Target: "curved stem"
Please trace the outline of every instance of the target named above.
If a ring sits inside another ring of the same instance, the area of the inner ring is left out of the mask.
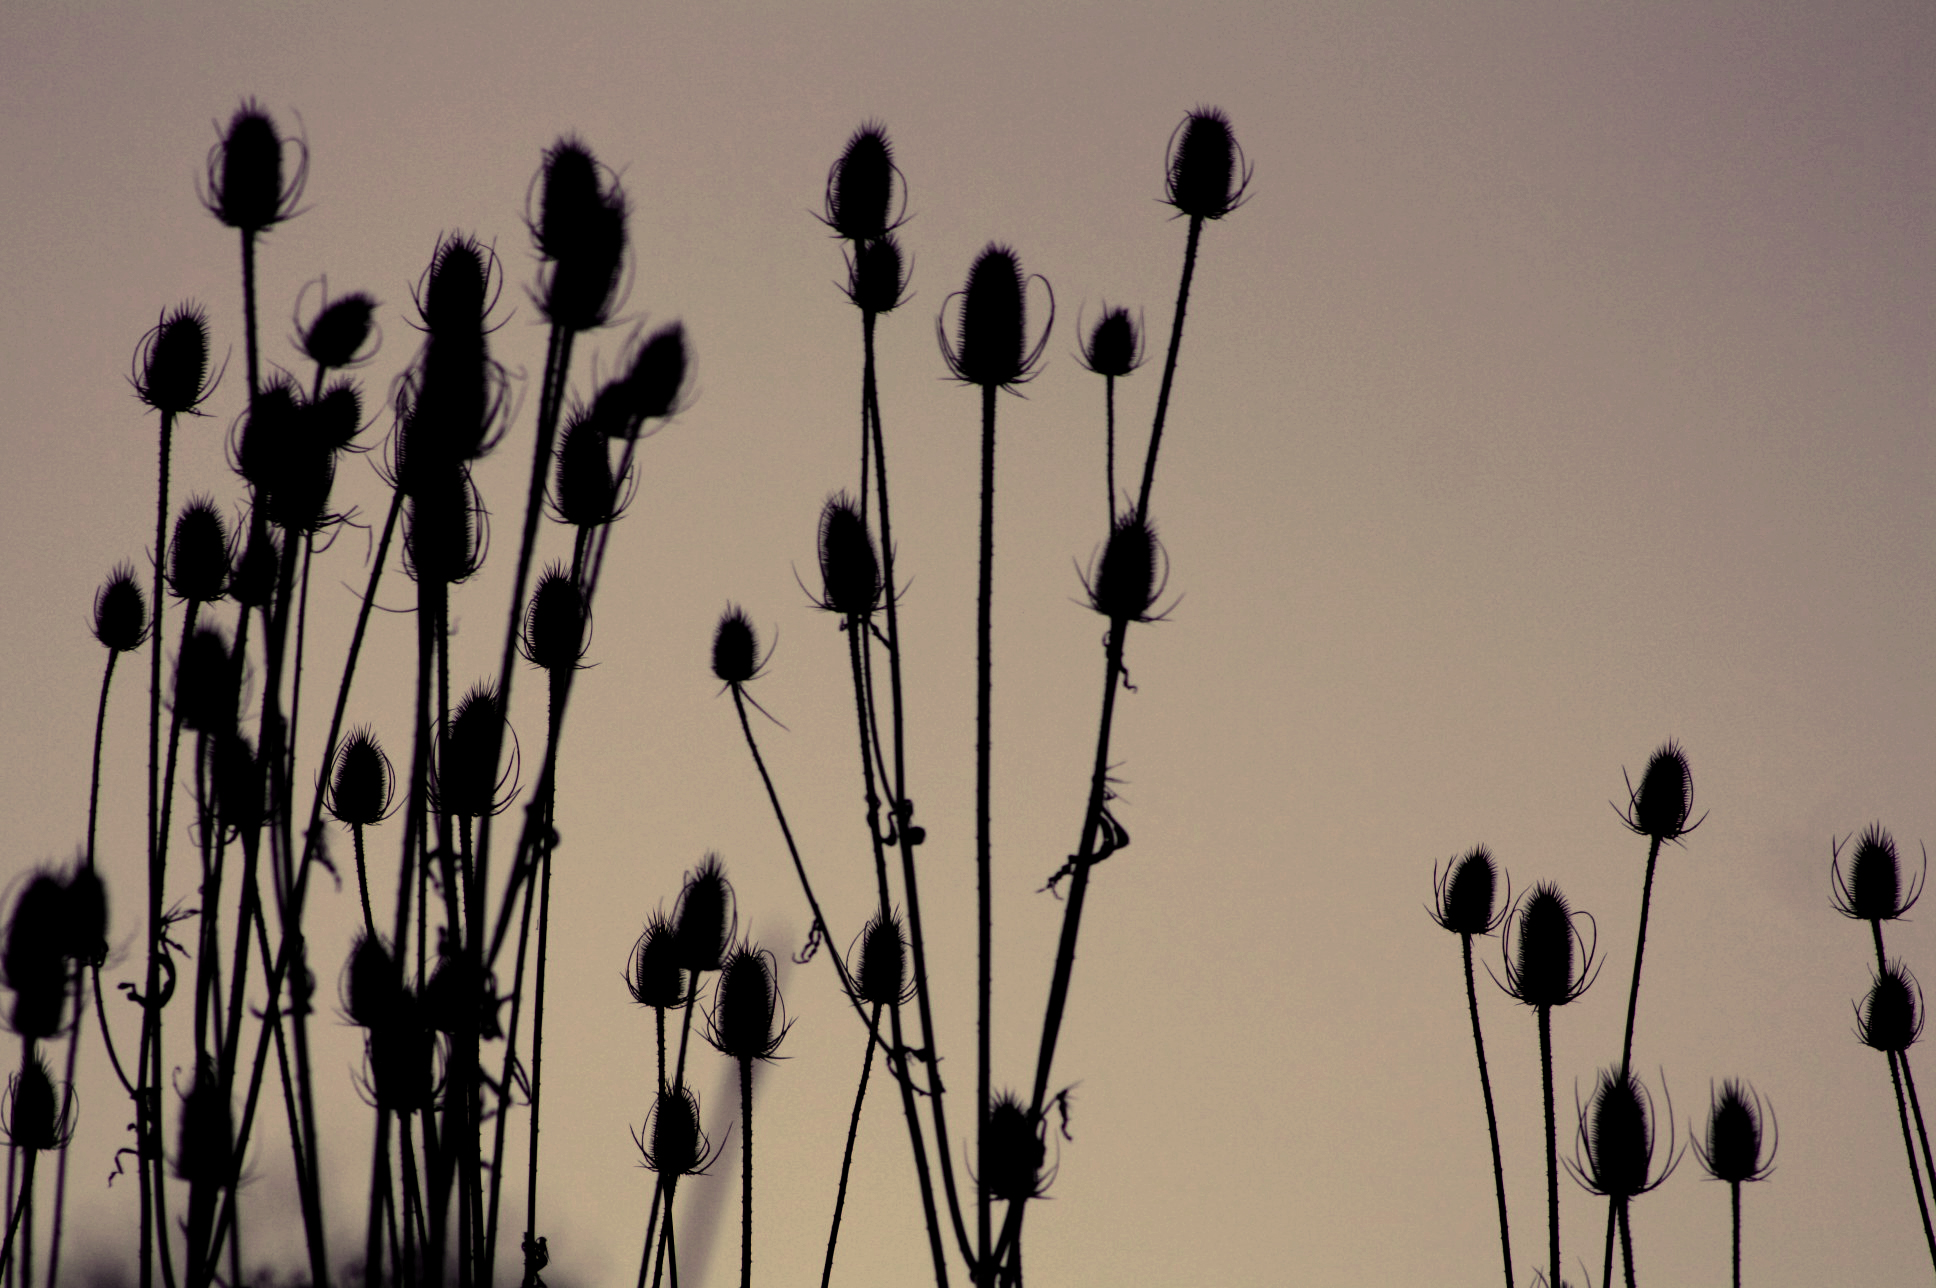
[[[1509,1237],[1507,1205],[1503,1179],[1503,1164],[1494,1103],[1485,1054],[1476,997],[1471,934],[1461,934],[1465,982],[1492,1152],[1506,1288],[1512,1288],[1514,1282]]]

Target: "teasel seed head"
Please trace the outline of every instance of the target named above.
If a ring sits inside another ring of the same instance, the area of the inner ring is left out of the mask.
[[[484,1040],[494,1040],[502,1036],[498,1013],[501,1003],[496,993],[494,976],[487,972],[481,974],[466,952],[452,950],[447,942],[441,951],[430,979],[421,992],[422,1009],[425,1020],[432,1029],[452,1035],[474,1034]]]
[[[321,446],[333,453],[348,448],[362,428],[362,395],[356,384],[349,379],[338,379],[330,383],[315,402],[309,405],[310,435]]]
[[[771,652],[762,655],[757,632],[744,610],[730,602],[716,625],[712,648],[712,667],[714,675],[727,685],[745,684],[758,677],[763,671]]]
[[[858,243],[882,238],[901,222],[899,216],[890,213],[894,203],[895,180],[899,173],[892,159],[892,149],[883,125],[871,121],[856,130],[828,174],[823,220],[839,237]]]
[[[5,1127],[8,1143],[25,1150],[48,1151],[64,1148],[71,1140],[75,1126],[73,1092],[64,1085],[58,1090],[43,1059],[37,1053],[25,1061],[20,1071],[10,1076]]]
[[[688,349],[682,322],[674,321],[659,328],[639,347],[626,375],[612,389],[614,413],[609,416],[599,414],[594,417],[609,435],[627,440],[638,438],[646,419],[666,419],[680,410],[689,364]]]
[[[1085,585],[1093,610],[1114,622],[1154,620],[1150,612],[1167,583],[1167,560],[1151,523],[1138,510],[1131,509],[1118,516],[1100,556],[1095,559]]]
[[[191,500],[178,515],[168,553],[166,583],[177,598],[197,604],[215,602],[226,594],[230,573],[229,533],[212,500],[199,496]]]
[[[529,661],[550,673],[568,671],[579,666],[588,647],[589,615],[582,591],[562,566],[552,565],[541,574],[529,604],[520,638],[523,654]]]
[[[148,639],[149,621],[146,600],[130,565],[124,563],[116,566],[95,596],[92,628],[95,638],[112,652],[128,652],[139,648]]]
[[[977,256],[963,290],[948,298],[960,301],[955,341],[949,340],[943,319],[937,319],[937,335],[950,371],[962,382],[985,387],[1006,387],[1032,378],[1053,324],[1053,296],[1049,322],[1034,347],[1027,345],[1026,282],[1018,258],[1012,249],[992,242]]]
[[[376,1029],[396,1020],[402,1003],[403,983],[401,969],[388,947],[380,938],[359,932],[346,968],[344,987],[344,1005],[351,1022],[366,1029]]]
[[[1091,372],[1107,377],[1121,377],[1129,374],[1143,363],[1143,330],[1124,307],[1106,308],[1103,315],[1091,330],[1081,357],[1082,365]]]
[[[486,319],[494,297],[494,280],[499,270],[496,254],[472,237],[453,233],[440,236],[430,264],[415,294],[422,327],[434,339],[473,341],[486,330]]]
[[[1564,1005],[1582,996],[1598,976],[1597,933],[1593,944],[1588,944],[1577,927],[1575,917],[1590,915],[1573,913],[1558,886],[1542,882],[1514,906],[1512,918],[1517,924],[1517,936],[1502,936],[1507,993],[1523,1003],[1538,1009]]]
[[[898,917],[877,912],[862,931],[857,967],[852,971],[856,996],[863,1002],[890,1007],[903,1003],[912,996],[912,983],[906,976],[906,944]]]
[[[6,985],[16,994],[11,1017],[12,1030],[27,1039],[51,1039],[60,1029],[68,976],[66,960],[67,937],[62,926],[66,892],[62,883],[51,871],[37,871],[18,894],[8,924],[4,950],[0,952],[0,970],[4,970]]]
[[[229,644],[218,627],[198,626],[185,642],[175,664],[174,705],[185,728],[214,737],[235,730],[240,708],[241,672],[240,659],[232,657]]]
[[[858,243],[848,259],[849,276],[846,292],[851,301],[867,315],[879,315],[893,311],[902,302],[907,281],[903,254],[896,238],[891,233]]]
[[[255,747],[239,732],[227,731],[215,737],[212,756],[212,776],[216,808],[223,826],[236,834],[251,832],[261,825],[267,813],[266,776]]]
[[[1028,1111],[1013,1093],[1006,1092],[997,1096],[991,1105],[980,1152],[980,1181],[994,1198],[1015,1202],[1039,1197],[1047,1188],[1042,1172],[1047,1154],[1043,1120],[1032,1119]]]
[[[1166,201],[1182,214],[1201,219],[1217,220],[1242,204],[1251,174],[1232,133],[1229,118],[1217,107],[1201,107],[1191,111],[1173,139],[1168,166]]]
[[[843,491],[827,499],[819,521],[818,552],[824,592],[818,607],[851,618],[866,618],[878,607],[882,591],[880,565],[870,531],[851,497]]]
[[[300,140],[292,140],[300,155],[296,172],[285,185],[283,174],[283,151],[285,144],[269,115],[251,98],[238,106],[221,140],[209,153],[204,203],[223,223],[247,233],[258,233],[292,216],[305,181],[308,161],[306,145]]]
[[[1676,840],[1699,825],[1700,819],[1689,825],[1693,798],[1691,772],[1686,755],[1671,738],[1652,754],[1638,789],[1629,785],[1630,803],[1622,818],[1630,830],[1659,842]]]
[[[1904,888],[1896,843],[1881,823],[1873,823],[1861,833],[1846,877],[1838,861],[1842,843],[1832,843],[1832,902],[1838,911],[1853,919],[1875,922],[1898,919],[1916,904],[1926,880],[1928,862],[1926,849],[1922,873]]]
[[[371,730],[365,727],[352,730],[332,759],[331,776],[324,803],[334,818],[346,825],[370,826],[385,820],[394,809],[396,775],[392,764]]]
[[[738,1061],[771,1060],[791,1027],[784,1018],[772,953],[745,943],[727,955],[716,986],[714,1007],[708,1019],[708,1040],[723,1054]]]
[[[61,939],[63,955],[83,965],[97,966],[105,962],[108,952],[108,911],[105,885],[97,869],[82,858],[67,878],[62,903]]]
[[[356,292],[329,302],[325,282],[323,292],[324,305],[306,328],[297,322],[299,349],[322,369],[331,370],[358,366],[375,355],[375,345],[367,352],[362,351],[376,333],[374,318],[377,302],[366,292]]]
[[[1705,1141],[1697,1136],[1692,1145],[1702,1166],[1715,1179],[1734,1184],[1764,1180],[1772,1174],[1780,1136],[1772,1110],[1746,1082],[1728,1078],[1718,1096],[1712,1096]]]
[[[1503,906],[1496,915],[1494,909],[1498,883],[1497,866],[1487,846],[1479,845],[1448,864],[1442,878],[1434,866],[1435,905],[1432,911],[1433,919],[1443,928],[1453,933],[1476,936],[1489,934],[1503,922],[1509,911]]]
[[[416,580],[456,584],[465,581],[482,567],[488,544],[488,520],[467,470],[453,465],[417,479],[417,490],[410,494],[405,539],[406,567]]]
[[[368,1029],[367,1048],[370,1087],[377,1105],[388,1112],[413,1112],[431,1107],[436,1099],[436,1035],[425,1019],[423,1004],[412,990],[400,987],[394,996],[393,1010]]]
[[[561,429],[551,502],[558,520],[583,530],[609,524],[624,511],[628,497],[623,496],[611,464],[609,438],[594,408],[578,407]]]
[[[200,305],[189,301],[164,314],[156,326],[144,336],[137,350],[135,374],[131,378],[137,397],[148,406],[167,415],[190,414],[207,398],[213,387],[208,375],[209,337],[205,312]]]
[[[682,1086],[660,1090],[643,1137],[635,1136],[647,1167],[665,1178],[704,1173],[716,1154],[710,1141],[700,1128],[700,1107],[696,1093]]]
[[[679,964],[688,971],[715,971],[719,969],[737,926],[734,895],[719,855],[708,852],[698,868],[687,874],[673,917]]]
[[[225,1189],[236,1177],[232,1107],[212,1062],[205,1057],[198,1066],[189,1091],[183,1096],[175,1171],[178,1178],[196,1186],[206,1185]]]
[[[627,203],[616,181],[607,182],[591,152],[578,140],[566,137],[547,150],[540,174],[542,193],[539,217],[532,225],[533,239],[550,268],[541,273],[541,306],[548,319],[574,332],[604,325],[618,287],[626,241]]]
[[[680,962],[679,947],[674,927],[662,912],[654,912],[633,947],[627,977],[628,989],[636,1003],[661,1010],[678,1009],[686,1004],[687,976]]]
[[[1858,1009],[1857,1034],[1864,1044],[1882,1052],[1903,1053],[1920,1038],[1925,1020],[1919,984],[1902,963],[1891,962],[1877,977],[1864,1002]]]
[[[1671,1147],[1678,1133],[1672,1125],[1670,1100],[1669,1157],[1657,1176],[1653,1174],[1656,1139],[1651,1098],[1637,1077],[1617,1070],[1602,1070],[1588,1107],[1580,1113],[1575,1156],[1567,1165],[1588,1192],[1625,1201],[1658,1187],[1677,1166],[1681,1155]]]
[[[509,757],[503,755],[507,735],[511,735],[496,688],[479,683],[461,699],[441,740],[432,793],[438,809],[446,814],[475,818],[501,811],[514,795],[518,759],[514,734]],[[500,760],[509,760],[500,772]]]
[[[279,568],[280,554],[277,539],[266,523],[250,523],[249,536],[241,556],[235,563],[228,589],[229,595],[238,603],[248,608],[264,608],[273,600]]]

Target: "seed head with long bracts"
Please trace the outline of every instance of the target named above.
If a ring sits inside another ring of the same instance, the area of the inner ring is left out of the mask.
[[[1686,755],[1671,738],[1652,754],[1638,789],[1628,779],[1629,805],[1622,815],[1623,823],[1636,834],[1662,841],[1674,841],[1698,827],[1705,815],[1689,824],[1693,800],[1691,772]]]
[[[1748,1083],[1728,1078],[1718,1094],[1711,1094],[1711,1106],[1705,1137],[1696,1136],[1691,1143],[1701,1166],[1714,1179],[1733,1184],[1762,1181],[1773,1174],[1779,1143],[1779,1129],[1771,1105],[1766,1104]]]
[[[1166,201],[1182,214],[1198,219],[1216,220],[1243,204],[1252,172],[1233,136],[1228,115],[1216,107],[1200,107],[1192,111],[1180,127],[1169,154]]]
[[[310,288],[307,284],[298,298],[295,325],[297,334],[296,347],[325,371],[359,367],[372,359],[380,346],[380,333],[373,318],[378,302],[366,292],[356,292],[330,301],[326,279],[309,284],[319,286],[322,302],[313,319],[305,325],[301,320],[302,303]]]
[[[1659,1187],[1676,1168],[1682,1156],[1673,1143],[1678,1139],[1669,1099],[1670,1121],[1666,1137],[1659,1137],[1650,1093],[1637,1077],[1610,1069],[1601,1071],[1588,1108],[1578,1110],[1579,1118],[1574,1159],[1568,1161],[1569,1170],[1589,1193],[1625,1201]],[[1656,1146],[1662,1138],[1668,1143],[1668,1156],[1658,1172],[1654,1167]]]
[[[1496,914],[1494,908],[1498,885],[1498,868],[1487,846],[1477,845],[1459,858],[1448,862],[1442,875],[1434,864],[1434,905],[1428,912],[1440,927],[1452,933],[1473,936],[1490,935],[1504,924],[1513,907],[1509,886],[1505,899],[1499,901]]]
[[[1852,919],[1876,922],[1898,919],[1911,909],[1919,898],[1927,878],[1928,854],[1923,849],[1923,869],[1905,888],[1896,843],[1881,823],[1872,823],[1860,835],[1846,875],[1840,865],[1840,852],[1847,841],[1832,843],[1832,902],[1837,911]]]
[[[839,238],[862,244],[885,238],[904,221],[905,183],[893,159],[892,147],[883,125],[869,121],[854,132],[828,174],[822,220]],[[894,201],[898,190],[900,201],[899,209]]]
[[[1901,1054],[1921,1038],[1926,1018],[1919,983],[1901,962],[1893,962],[1878,974],[1864,1002],[1857,1007],[1857,1035],[1864,1044],[1885,1053]]]
[[[137,350],[135,372],[129,377],[138,398],[148,406],[169,416],[191,414],[207,399],[220,379],[208,377],[209,343],[207,316],[200,305],[189,301],[167,312],[143,338]]]
[[[1152,612],[1168,583],[1167,554],[1156,535],[1153,523],[1133,508],[1119,515],[1100,554],[1093,560],[1091,572],[1082,580],[1092,609],[1112,621],[1152,622],[1163,617],[1168,610]]]
[[[219,142],[209,152],[202,199],[205,205],[222,223],[247,233],[258,233],[293,216],[303,191],[309,161],[306,143],[301,139],[283,139],[273,121],[255,100],[247,99],[237,108]],[[294,173],[284,180],[284,149],[293,146],[298,158]]]
[[[740,1061],[772,1060],[791,1026],[785,1018],[771,952],[746,943],[731,951],[721,966],[713,1010],[707,1021],[709,1042],[723,1054]]]
[[[1601,962],[1597,958],[1597,932],[1590,941],[1577,925],[1577,918],[1585,917],[1590,929],[1596,926],[1590,914],[1572,911],[1558,886],[1543,881],[1513,906],[1511,921],[1516,924],[1516,935],[1510,926],[1501,941],[1506,979],[1500,986],[1511,996],[1525,1005],[1542,1008],[1566,1005],[1582,996],[1596,979]]]
[[[1026,279],[1015,251],[998,243],[990,243],[976,257],[964,289],[948,297],[948,303],[959,301],[959,316],[952,341],[945,325],[946,304],[937,324],[937,336],[949,369],[959,381],[987,388],[1007,387],[1033,379],[1052,328],[1054,315],[1052,291],[1049,320],[1033,347],[1027,343]]]

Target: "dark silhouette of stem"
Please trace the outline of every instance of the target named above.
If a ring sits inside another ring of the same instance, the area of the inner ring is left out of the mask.
[[[1630,1072],[1631,1053],[1647,928],[1650,910],[1651,890],[1662,840],[1657,836],[1651,839],[1650,848],[1644,884],[1635,960],[1624,1032],[1621,1071],[1623,1078]]]
[[[1902,1082],[1898,1069],[1898,1055],[1894,1052],[1886,1052],[1898,1107],[1902,1132],[1922,1221],[1932,1260],[1932,1266],[1936,1268],[1936,1229],[1932,1229],[1928,1205],[1916,1156],[1916,1150],[1911,1135]]]
[[[996,385],[982,385],[982,421],[980,543],[977,637],[976,847],[978,956],[977,993],[977,1157],[986,1146],[989,1119],[992,1009],[991,770],[992,605]],[[985,1182],[977,1182],[975,1279],[978,1284],[992,1285],[991,1197]]]
[[[1541,1006],[1537,1008],[1542,1067],[1542,1083],[1545,1123],[1547,1171],[1547,1193],[1549,1208],[1549,1284],[1560,1284],[1560,1238],[1558,1186],[1558,1165],[1556,1141],[1556,1121],[1554,1103],[1550,1021],[1551,1007]]]
[[[1191,216],[1173,322],[1138,501],[1138,512],[1147,516],[1155,469],[1176,369],[1203,222],[1202,216]]]
[[[1731,1182],[1732,1199],[1732,1264],[1734,1288],[1741,1288],[1741,1181]]]
[[[1471,934],[1461,934],[1465,981],[1492,1152],[1506,1288],[1512,1288],[1514,1282],[1509,1237],[1507,1206],[1503,1178],[1503,1164],[1494,1103],[1490,1083],[1476,998]]]
[[[0,1245],[0,1277],[9,1275],[17,1232],[22,1227],[23,1213],[29,1208],[37,1150],[28,1149],[25,1154],[21,1189],[14,1203],[4,1245]]]
[[[1930,1145],[1906,1049],[1897,1055],[1902,1077],[1907,1089],[1911,1108],[1922,1150],[1924,1173],[1932,1179],[1932,1184],[1936,1186],[1936,1162],[1932,1162]]]
[[[162,888],[155,871],[159,817],[159,777],[162,633],[165,614],[164,573],[167,559],[166,526],[171,446],[174,413],[160,412],[158,479],[150,635],[150,681],[147,756],[147,855],[149,862],[149,931],[142,1029],[138,1048],[136,1106],[138,1145],[137,1171],[140,1195],[140,1288],[152,1288],[154,1271],[154,1233],[151,1191],[155,1182],[149,1156],[150,1102],[152,1090],[147,1081],[153,1012],[152,1000],[158,991]]]
[[[367,934],[372,941],[376,936],[368,885],[366,856],[362,822],[351,823],[351,828],[359,896]]]
[[[845,1145],[820,1288],[829,1288],[854,1151],[863,1104],[868,1084],[881,1005],[877,1002],[872,1007],[868,1040],[863,1055],[863,1063]]]
[[[1109,522],[1113,530],[1116,519],[1115,464],[1115,427],[1114,386],[1116,377],[1112,374],[1105,376],[1106,430],[1106,479]]]
[[[740,1288],[751,1288],[753,1214],[753,1120],[752,1061],[743,1057],[738,1060],[741,1102],[742,1134],[742,1229],[740,1271]]]
[[[1622,1202],[1619,1206],[1619,1230],[1625,1275],[1626,1288],[1636,1288],[1636,1282],[1630,1226],[1630,1202]]]

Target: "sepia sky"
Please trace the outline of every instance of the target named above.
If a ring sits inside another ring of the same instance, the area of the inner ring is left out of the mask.
[[[225,445],[245,399],[237,241],[196,198],[216,128],[250,95],[309,146],[302,212],[262,243],[264,363],[298,367],[291,317],[306,282],[376,295],[384,347],[359,374],[376,443],[391,383],[416,352],[411,292],[446,230],[493,244],[505,270],[492,345],[522,398],[508,438],[477,474],[494,522],[491,563],[455,600],[457,684],[487,677],[499,650],[545,348],[524,206],[544,148],[573,132],[623,179],[635,249],[625,325],[578,342],[573,391],[610,372],[631,324],[683,319],[696,357],[689,409],[640,448],[638,496],[619,526],[560,766],[541,1214],[557,1286],[631,1283],[652,1183],[633,1142],[652,1094],[652,1027],[620,979],[634,936],[708,849],[724,855],[748,931],[786,957],[805,939],[806,908],[706,648],[728,599],[777,640],[757,731],[843,947],[872,899],[843,636],[808,604],[820,504],[853,479],[861,344],[838,246],[816,220],[829,166],[856,125],[883,121],[907,183],[913,299],[881,324],[881,372],[910,680],[912,791],[928,830],[922,890],[955,1123],[973,1123],[973,693],[977,395],[947,379],[933,322],[982,245],[1000,239],[1053,287],[1055,320],[1041,377],[999,405],[995,675],[996,1080],[1027,1084],[1062,906],[1038,890],[1077,842],[1099,693],[1103,622],[1085,609],[1080,575],[1105,534],[1101,384],[1074,355],[1105,302],[1141,311],[1157,361],[1118,385],[1125,455],[1140,462],[1185,236],[1162,198],[1166,141],[1191,107],[1222,106],[1254,171],[1246,206],[1206,229],[1152,510],[1170,559],[1166,620],[1133,633],[1112,761],[1131,845],[1096,870],[1055,1084],[1074,1088],[1054,1186],[1028,1219],[1028,1279],[1044,1284],[1487,1285],[1501,1280],[1490,1165],[1455,940],[1427,918],[1434,864],[1485,841],[1521,891],[1551,879],[1596,920],[1604,973],[1553,1021],[1563,1155],[1597,1070],[1617,1060],[1647,848],[1616,816],[1657,744],[1685,747],[1704,824],[1659,861],[1634,1060],[1684,1144],[1721,1078],[1749,1078],[1780,1117],[1778,1171],[1744,1195],[1746,1279],[1762,1285],[1923,1282],[1925,1249],[1884,1061],[1851,1031],[1874,964],[1868,931],[1830,908],[1830,842],[1880,820],[1915,864],[1936,827],[1933,372],[1936,343],[1936,15],[1927,4],[930,3],[57,5],[33,1],[0,12],[0,443],[0,651],[0,880],[73,856],[85,833],[89,754],[103,653],[86,631],[94,590],[117,561],[150,567],[156,433],[126,381],[140,336],[178,301],[204,303],[228,371],[204,418],[177,429],[172,493],[241,506]],[[797,1285],[817,1274],[863,1036],[819,960],[784,970],[789,1057],[761,1072],[757,1277]],[[836,1282],[905,1285],[930,1275],[902,1122],[878,1077],[863,1121]],[[1535,1021],[1480,974],[1480,1003],[1501,1117],[1518,1283],[1544,1265],[1545,1202]],[[143,666],[116,676],[99,845],[113,906],[111,980],[138,975]],[[373,452],[342,467],[335,504],[357,510],[316,570],[304,729],[315,744],[386,499]],[[1638,1273],[1658,1283],[1726,1280],[1729,1194],[1691,1158],[1633,1213]],[[84,1243],[109,1260],[133,1247],[133,1175],[108,1183],[129,1111],[88,1033],[70,1200]],[[361,1035],[318,1003],[333,1257],[358,1256],[371,1119],[355,1098]],[[278,1113],[264,1113],[241,1206],[247,1260],[294,1267],[301,1248]],[[407,743],[410,618],[379,613],[349,718]],[[737,1176],[726,1162],[693,1189],[680,1244],[692,1283],[731,1279]],[[1561,1177],[1567,1278],[1599,1278],[1603,1203]],[[357,915],[354,883],[320,887],[310,927],[325,999]],[[1935,907],[1888,928],[1890,948],[1936,987]],[[528,785],[543,747],[541,687],[522,677],[516,712]],[[696,1076],[716,1141],[737,1096],[709,1051]]]

